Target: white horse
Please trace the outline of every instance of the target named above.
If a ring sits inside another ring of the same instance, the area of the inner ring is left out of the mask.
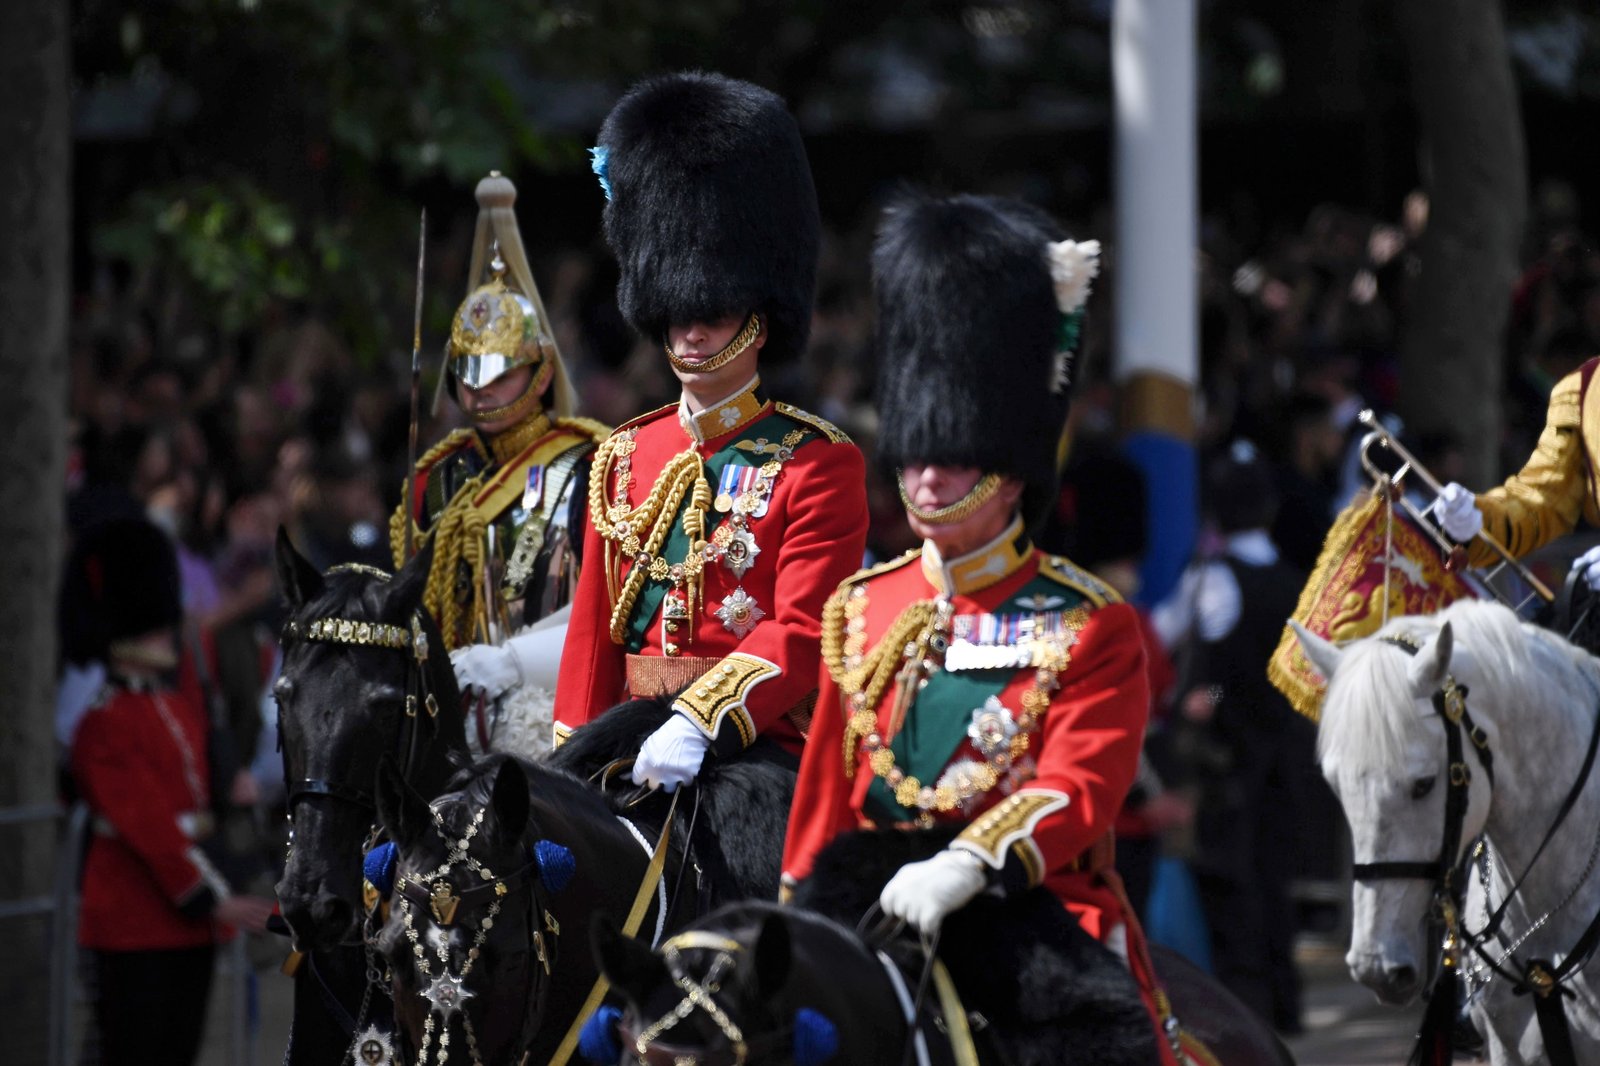
[[[1436,711],[1432,698],[1451,681],[1466,689],[1467,719],[1482,730],[1494,770],[1489,774],[1469,735],[1463,735],[1460,759],[1467,767],[1463,823],[1453,862],[1462,858],[1480,834],[1487,840],[1483,856],[1471,866],[1463,926],[1467,936],[1481,929],[1525,870],[1528,874],[1507,906],[1498,932],[1480,945],[1491,960],[1520,975],[1531,958],[1559,966],[1600,910],[1600,780],[1577,784],[1595,733],[1600,701],[1600,661],[1492,602],[1463,601],[1434,616],[1397,618],[1373,636],[1340,648],[1295,626],[1303,649],[1328,682],[1317,746],[1322,770],[1341,801],[1352,832],[1356,863],[1411,863],[1438,858],[1445,838],[1446,799],[1452,772],[1447,755],[1447,719]],[[1420,876],[1394,877],[1392,868],[1381,879],[1358,880],[1353,889],[1353,939],[1346,960],[1353,976],[1389,1004],[1407,1004],[1422,992],[1439,945],[1427,935],[1434,885]],[[1511,981],[1494,973],[1469,946],[1461,951],[1474,1020],[1495,1064],[1549,1063],[1530,995],[1514,995]],[[1600,1002],[1596,1002],[1599,965],[1567,975],[1565,1006],[1576,1062],[1600,1064]],[[1529,869],[1565,798],[1577,786],[1576,803]]]

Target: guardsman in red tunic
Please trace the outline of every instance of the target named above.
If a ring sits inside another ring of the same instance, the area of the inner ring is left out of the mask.
[[[798,755],[815,697],[820,609],[834,586],[860,565],[866,533],[864,466],[860,452],[833,425],[767,396],[757,365],[794,357],[803,349],[811,317],[819,228],[815,193],[798,128],[776,95],[715,74],[676,74],[641,83],[619,102],[603,126],[594,164],[608,195],[604,232],[621,265],[620,309],[640,332],[661,344],[683,391],[679,402],[626,423],[598,448],[591,481],[584,570],[575,596],[556,702],[556,740],[630,696],[675,696],[675,715],[643,744],[634,767],[635,781],[670,789],[694,779],[706,754],[729,755],[765,738]]]
[[[470,275],[473,287],[453,318],[445,365],[446,383],[473,426],[455,431],[420,458],[415,474],[411,539],[414,551],[431,541],[435,552],[424,601],[440,627],[462,689],[478,697],[466,733],[474,751],[493,749],[531,756],[549,748],[555,681],[565,629],[557,612],[569,602],[576,579],[591,456],[608,429],[591,420],[573,417],[573,392],[527,259],[514,212],[516,189],[509,180],[494,171],[476,187],[480,209]],[[408,532],[402,510],[391,521],[391,549],[397,567],[404,564]]]
[[[216,944],[233,938],[233,924],[261,930],[272,901],[233,894],[198,845],[212,832],[204,709],[193,692],[172,683],[179,664],[177,630],[181,615],[176,554],[164,533],[144,520],[115,520],[86,533],[68,570],[67,592],[91,628],[96,649],[107,663],[108,688],[77,725],[70,758],[74,779],[94,818],[83,874],[79,942],[94,953],[98,974],[97,1014],[103,1063],[192,1063],[198,1051]]]
[[[1129,961],[1155,1018],[1160,1014],[1139,928],[1113,867],[1112,823],[1135,777],[1150,699],[1136,614],[1106,585],[1069,561],[1037,551],[1026,530],[1054,500],[1056,454],[1087,286],[1096,271],[1098,246],[1067,241],[1050,217],[1014,200],[960,196],[902,201],[885,215],[874,256],[879,355],[883,365],[881,458],[898,472],[907,519],[925,547],[844,581],[825,607],[819,699],[788,827],[783,873],[787,887],[808,875],[818,852],[840,832],[859,827],[966,823],[956,841],[932,858],[902,867],[879,899],[884,912],[928,932],[980,893],[1047,886],[1088,932]]]

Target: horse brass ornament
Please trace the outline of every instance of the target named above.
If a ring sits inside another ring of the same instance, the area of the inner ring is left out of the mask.
[[[436,921],[443,925],[452,925],[461,898],[454,893],[448,883],[442,880],[434,883],[430,893],[430,906]]]

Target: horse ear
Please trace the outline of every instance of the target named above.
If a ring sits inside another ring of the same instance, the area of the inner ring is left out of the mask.
[[[591,950],[601,972],[620,993],[637,1007],[641,1005],[651,991],[670,982],[670,975],[664,962],[644,943],[623,935],[609,915],[599,910],[591,917],[590,934]]]
[[[755,982],[759,996],[765,1000],[777,994],[788,981],[792,965],[792,942],[789,927],[781,914],[771,913],[764,918],[752,951]]]
[[[282,594],[291,607],[297,609],[310,600],[321,594],[325,586],[323,577],[294,547],[285,528],[280,525],[277,533],[275,551],[277,577]]]
[[[1330,641],[1312,632],[1297,621],[1291,619],[1288,624],[1295,634],[1306,657],[1326,681],[1330,681],[1343,656],[1343,651]]]
[[[403,565],[392,581],[388,583],[384,593],[385,612],[391,616],[408,616],[421,605],[429,576],[433,557],[433,541],[431,537],[418,552]]]
[[[1446,621],[1441,626],[1436,636],[1425,644],[1414,657],[1408,669],[1408,678],[1414,693],[1420,697],[1430,695],[1441,685],[1448,673],[1453,653],[1453,630],[1450,622]]]
[[[493,829],[501,841],[510,843],[520,840],[525,833],[530,813],[529,788],[526,773],[515,759],[505,757],[496,770],[491,792],[491,807],[494,817]]]
[[[375,789],[375,803],[380,823],[397,843],[403,847],[413,841],[431,820],[431,813],[427,804],[404,779],[403,775],[392,757],[385,756],[379,763]]]

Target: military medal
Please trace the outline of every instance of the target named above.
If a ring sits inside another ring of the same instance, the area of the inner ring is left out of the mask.
[[[741,639],[750,633],[765,613],[742,587],[738,587],[735,591],[723,600],[722,604],[715,613],[721,620],[725,628]]]
[[[389,1036],[374,1024],[369,1026],[356,1038],[354,1059],[358,1066],[392,1066],[394,1053],[392,1042]]]
[[[530,512],[535,511],[540,505],[542,497],[544,466],[536,464],[529,467],[527,473],[527,481],[522,498],[522,510]]]
[[[742,527],[730,533],[726,544],[720,546],[723,554],[722,561],[737,579],[741,579],[751,566],[760,551],[753,534],[749,529]]]
[[[429,985],[421,994],[433,1004],[432,1009],[447,1018],[461,1011],[466,1001],[476,994],[465,986],[464,978],[450,973],[446,970],[433,978]]]

